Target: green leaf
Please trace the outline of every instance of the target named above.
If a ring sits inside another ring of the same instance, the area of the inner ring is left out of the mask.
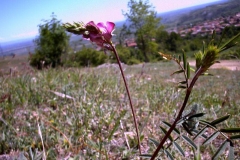
[[[236,46],[236,43],[232,44],[234,40],[235,41],[240,35],[240,31],[236,36],[233,37],[219,48],[220,49],[220,53],[221,52],[230,48],[234,46],[235,44]]]
[[[226,139],[218,149],[215,154],[214,154],[212,158],[213,160],[217,160],[217,159],[225,150],[229,145],[229,143]]]
[[[204,128],[203,129],[199,131],[194,129],[195,130],[191,131],[197,135],[193,138],[195,139],[200,136],[205,139],[207,139],[207,136],[203,133],[205,132],[207,128],[206,127]]]
[[[178,120],[177,125],[183,125],[181,124],[185,122],[184,118],[180,118],[182,119]]]
[[[166,155],[169,160],[174,160],[173,155],[172,157],[171,153],[166,150],[164,150],[165,155]]]
[[[203,54],[205,51],[205,41],[203,41],[202,44],[203,45],[202,52]]]
[[[230,145],[229,149],[228,160],[234,160],[235,156],[234,155],[234,146],[232,146]]]
[[[170,75],[178,74],[184,72],[184,70],[179,70],[177,71],[176,71]]]
[[[197,147],[193,141],[191,139],[184,135],[180,136],[184,139],[183,140],[193,147],[196,151]]]
[[[215,132],[210,136],[203,142],[203,145],[209,144],[211,142],[216,138],[217,138],[217,137],[220,133],[221,132],[217,131]]]
[[[183,150],[178,144],[178,142],[177,144],[174,140],[173,143],[174,146],[180,154],[184,157],[185,157],[185,154]]]
[[[189,80],[190,76],[190,70],[191,72],[190,66],[188,61],[187,63],[187,77]]]
[[[181,61],[181,56],[179,54],[178,58],[179,64]]]
[[[188,127],[189,127],[185,121],[182,125],[183,127],[186,131],[186,132],[192,136],[193,136],[193,135]]]
[[[151,138],[149,138],[149,142],[151,142],[157,147],[158,147],[160,143],[158,141]]]
[[[187,81],[179,81],[181,82],[177,82],[180,84],[187,84]]]
[[[180,85],[179,87],[178,85],[178,88],[185,89],[188,87]]]
[[[240,139],[240,135],[236,135],[228,137],[232,140],[236,139]]]
[[[165,135],[167,133],[166,129],[160,126],[161,129],[164,133]],[[171,140],[169,141],[173,141],[173,139],[170,134],[168,138]]]
[[[140,157],[145,158],[147,158],[149,159],[153,156],[151,154],[141,154]]]
[[[183,50],[183,64],[185,71],[187,68],[187,59],[186,54]]]
[[[221,132],[228,133],[236,133],[240,132],[240,128],[227,128],[225,129],[220,129]]]
[[[168,127],[170,128],[171,126],[171,124],[165,121],[163,121],[163,125],[164,124]],[[174,130],[174,134],[175,133],[179,135],[180,135],[180,131],[178,129],[174,128],[173,132]]]
[[[189,116],[188,120],[189,118],[189,120],[196,117],[201,117],[205,115],[205,113],[196,113],[198,114],[194,114],[190,116]]]
[[[230,117],[229,113],[228,115],[222,117],[215,120],[209,123],[213,126],[226,120]]]

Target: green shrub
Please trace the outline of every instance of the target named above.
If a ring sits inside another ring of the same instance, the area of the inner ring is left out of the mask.
[[[39,26],[39,37],[36,39],[34,41],[37,47],[36,46],[35,54],[33,54],[30,58],[30,65],[36,67],[40,70],[43,66],[47,66],[56,67],[62,64],[62,62],[61,58],[62,54],[66,52],[68,45],[69,37],[66,33],[64,29],[61,25],[60,21],[55,18],[55,15],[52,15],[52,19],[45,22],[47,23],[40,25]]]
[[[107,55],[103,52],[101,51],[97,51],[93,49],[84,47],[81,51],[76,52],[75,54],[71,54],[68,56],[68,60],[64,63],[65,66],[70,67],[90,66],[97,66],[102,64],[105,63],[106,59],[107,59]]]
[[[136,49],[125,47],[119,45],[117,46],[116,47],[120,60],[122,63],[130,65],[137,64],[141,63],[141,62],[143,58],[143,56],[141,56],[137,50],[138,49]],[[117,62],[116,58],[112,54],[110,61],[110,62],[115,63]]]

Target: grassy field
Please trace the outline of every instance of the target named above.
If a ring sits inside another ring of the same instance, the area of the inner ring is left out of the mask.
[[[2,71],[0,79],[0,154],[7,154],[13,156],[19,156],[22,152],[27,159],[31,159],[31,155],[37,155],[42,156],[42,152],[46,154],[47,159],[61,159],[73,157],[77,159],[134,159],[137,153],[135,131],[128,100],[120,73],[116,64],[105,64],[95,68],[69,68],[47,69],[40,71],[34,70],[27,65],[27,62],[25,58],[14,61],[16,62],[3,60],[0,63]],[[149,137],[160,140],[163,134],[159,128],[163,120],[170,122],[174,121],[174,115],[181,105],[183,101],[185,91],[177,88],[177,82],[183,78],[178,75],[170,75],[179,67],[173,62],[163,62],[136,65],[130,66],[125,65],[123,66],[136,111],[139,128],[142,139],[142,152],[152,151],[151,145],[147,142]],[[207,114],[202,119],[211,120],[231,113],[231,118],[223,125],[227,127],[240,127],[239,120],[240,122],[240,70],[233,71],[225,69],[215,69],[208,71],[215,76],[204,76],[200,78],[195,87],[188,104],[188,108],[195,104],[200,105],[199,110]],[[216,150],[215,146],[220,145],[217,141],[207,148],[201,148],[201,152],[208,154],[207,150]],[[191,159],[192,153],[190,149],[186,145],[185,150],[188,155],[185,159]],[[236,148],[236,155],[239,156],[240,149],[239,144]],[[8,72],[9,68],[15,68],[15,71]],[[9,65],[3,65],[4,61]],[[17,65],[13,67],[9,64]]]

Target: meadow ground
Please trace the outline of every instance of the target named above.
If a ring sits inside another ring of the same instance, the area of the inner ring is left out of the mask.
[[[40,71],[31,68],[28,64],[27,57],[19,57],[17,56],[13,58],[9,57],[0,60],[1,73],[0,80],[0,129],[1,133],[0,138],[0,154],[6,154],[14,156],[24,152],[24,157],[30,158],[32,154],[41,155],[44,146],[46,156],[50,159],[60,159],[79,156],[83,159],[121,159],[125,158],[132,159],[136,153],[135,143],[136,145],[135,131],[128,101],[117,64],[106,64],[93,68],[69,68],[47,69]],[[148,138],[153,138],[159,141],[163,134],[159,127],[163,125],[162,121],[173,122],[175,114],[182,102],[184,97],[184,90],[176,89],[177,83],[184,78],[180,75],[170,75],[179,67],[173,62],[162,61],[157,63],[152,63],[140,64],[131,66],[123,65],[138,120],[140,133],[143,141],[142,152],[153,152],[152,145],[147,142]],[[214,64],[209,71],[215,76],[206,76],[200,77],[195,87],[188,104],[188,110],[196,103],[199,107],[199,112],[208,113],[202,118],[210,121],[227,114],[231,115],[230,119],[219,126],[226,127],[240,127],[239,120],[240,122],[240,62],[237,60],[223,61],[219,64]],[[208,147],[204,146],[200,148],[200,152],[205,154],[203,158],[208,159],[221,143],[222,137],[215,141]],[[182,159],[191,159],[193,155],[192,149],[185,144],[179,142],[184,149],[186,157]],[[239,141],[236,141],[235,155],[239,157],[240,150]],[[177,157],[180,155],[176,152],[173,154]],[[190,61],[190,65],[194,65],[194,61]],[[213,130],[208,130],[208,136]]]

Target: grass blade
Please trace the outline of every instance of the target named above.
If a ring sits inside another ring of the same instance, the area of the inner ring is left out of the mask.
[[[122,111],[122,112],[116,121],[115,125],[110,134],[108,137],[109,142],[111,140],[114,133],[118,128],[120,124],[121,119],[124,117],[127,112],[127,110],[126,110]]]

